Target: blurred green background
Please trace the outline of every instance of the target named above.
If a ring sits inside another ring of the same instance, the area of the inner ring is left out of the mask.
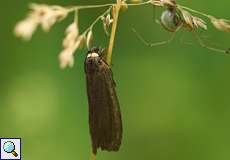
[[[131,7],[125,12],[121,13],[114,51],[113,60],[113,70],[122,111],[124,130],[123,145],[118,153],[99,152],[98,160],[123,160],[128,159],[137,160],[141,159],[158,160],[230,160],[230,155],[230,73],[230,57],[204,49],[197,42],[191,33],[179,32],[175,40],[168,45],[150,48],[145,46],[139,41],[131,30],[134,26],[148,41],[161,41],[169,38],[171,35],[153,21],[152,6],[143,6],[141,7]],[[64,30],[73,19],[72,15],[62,22],[54,26],[49,34],[45,33],[39,29],[28,43],[14,37],[12,33],[15,23],[26,16],[29,0],[5,0],[1,2],[0,17],[0,60],[0,137],[21,137],[23,142],[23,160],[38,160],[45,159],[60,160],[69,159],[84,160],[89,159],[91,148],[88,124],[88,110],[83,66],[86,50],[78,51],[75,57],[76,63],[73,69],[60,70],[57,57],[62,48],[61,44],[64,37]],[[229,10],[230,4],[229,0],[216,1],[205,0],[201,1],[189,1],[181,0],[177,3],[220,17],[229,18]],[[228,33],[219,32],[209,25],[209,31],[205,33],[210,41],[229,48],[230,37]],[[112,1],[98,0],[33,0],[32,2],[64,5],[91,4],[100,4]],[[86,28],[102,10],[96,9],[92,10],[85,10],[80,13],[81,29]],[[106,37],[100,24],[94,30],[95,45],[106,46]],[[184,42],[192,42],[191,46],[179,42],[184,35]]]

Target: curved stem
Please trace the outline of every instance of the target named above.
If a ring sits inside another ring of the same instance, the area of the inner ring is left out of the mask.
[[[132,3],[126,4],[129,6],[138,6],[143,5],[152,4],[152,0],[149,0],[149,1],[138,3]]]
[[[75,10],[74,17],[74,23],[75,21],[77,25],[78,23],[78,10]]]
[[[115,4],[103,4],[101,5],[93,5],[79,6],[69,7],[69,12],[71,12],[75,10],[86,9],[101,8],[106,7],[110,7],[114,5]]]
[[[69,8],[69,12],[76,11],[74,10],[89,9],[98,8],[109,7],[117,5],[117,3],[108,3],[110,4],[95,5],[90,5],[80,6],[66,7]],[[129,6],[137,6],[151,4],[152,2],[152,0],[150,0],[145,2],[139,3],[129,3],[125,5]]]
[[[202,12],[198,11],[192,9],[181,5],[176,5],[179,7],[186,10],[199,14],[209,18],[211,15],[206,14]]]
[[[102,17],[109,13],[111,11],[111,7],[108,9],[107,9],[104,13],[97,17],[91,25],[84,31],[83,36],[85,34],[94,27],[94,26],[101,18]]]

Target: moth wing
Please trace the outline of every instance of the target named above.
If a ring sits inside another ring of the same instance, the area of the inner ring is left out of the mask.
[[[89,106],[89,118],[90,130],[93,148],[93,152],[96,153],[98,148],[103,149],[101,150],[116,151],[119,149],[121,143],[122,135],[122,126],[120,109],[118,100],[115,89],[115,84],[113,79],[112,72],[107,64],[103,62],[103,66],[99,68],[98,72],[91,74],[87,75],[87,87]]]

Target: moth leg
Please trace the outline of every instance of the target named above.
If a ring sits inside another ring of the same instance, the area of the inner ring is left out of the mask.
[[[214,51],[223,53],[228,54],[230,53],[230,48],[226,49],[222,49],[213,47],[206,44],[205,43],[201,37],[194,31],[193,32],[193,33],[195,37],[198,41],[201,46],[207,49]]]
[[[157,14],[156,6],[152,5],[152,9],[153,19],[155,22],[155,23],[160,24],[160,22],[157,18],[156,16]]]
[[[180,43],[183,45],[192,45],[192,43],[190,42],[185,41],[185,33],[183,29],[181,33],[182,33],[182,34],[180,38]]]
[[[165,41],[156,42],[152,43],[147,42],[134,28],[132,30],[136,35],[141,42],[147,46],[151,47],[163,45],[170,43],[175,37],[175,31],[170,38],[171,39],[169,39]]]
[[[153,5],[153,19],[156,24],[161,25],[161,23],[159,19],[157,17],[157,11],[156,6]]]

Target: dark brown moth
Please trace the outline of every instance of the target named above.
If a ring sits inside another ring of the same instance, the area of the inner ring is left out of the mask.
[[[122,124],[120,108],[117,95],[116,94],[115,86],[115,82],[113,78],[112,70],[103,58],[103,53],[102,55],[103,50],[98,48],[92,48],[88,53],[85,62],[85,71],[87,84],[87,88],[89,111],[89,126],[91,137],[93,154],[96,155],[97,149],[101,148],[101,150],[114,151],[118,151],[120,147],[122,138]]]

